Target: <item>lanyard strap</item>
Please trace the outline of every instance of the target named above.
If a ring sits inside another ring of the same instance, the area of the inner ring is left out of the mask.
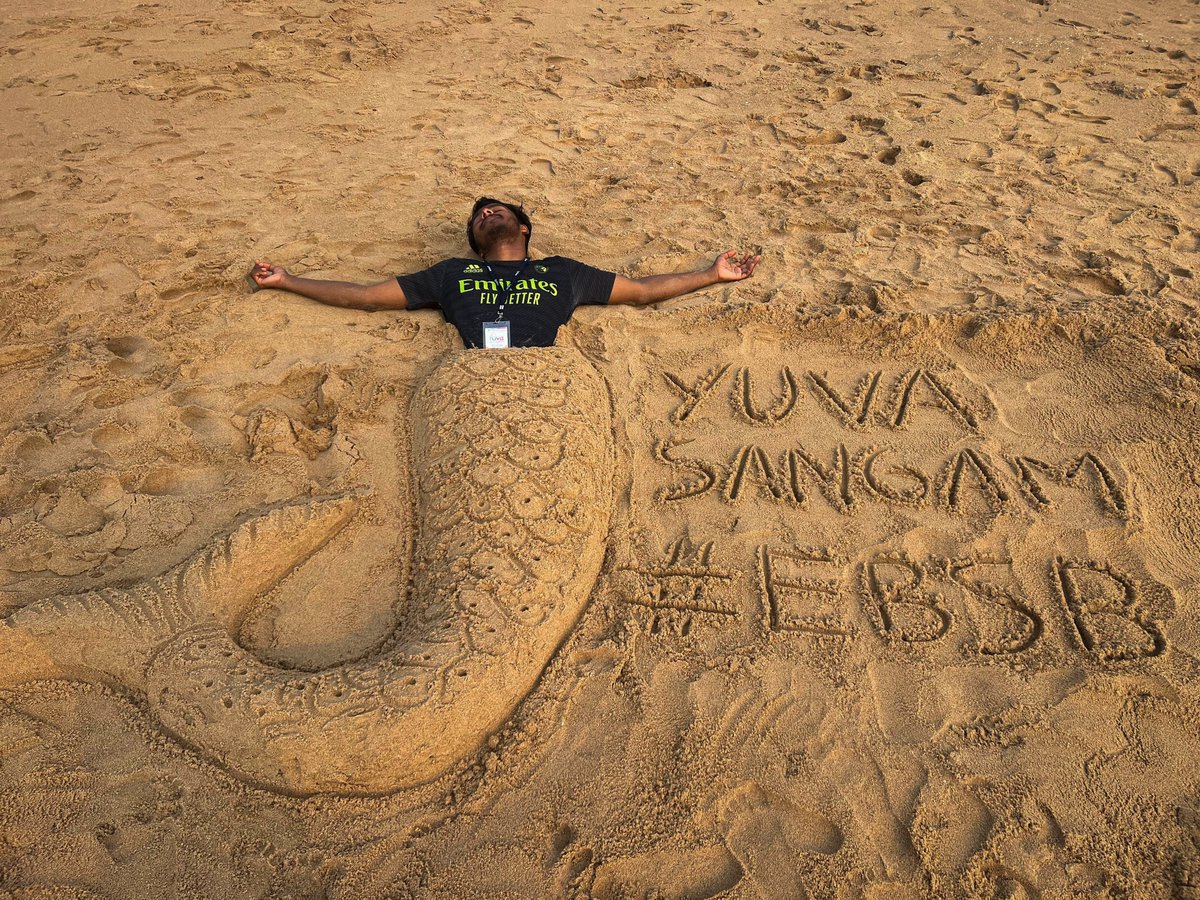
[[[503,321],[503,315],[507,304],[510,298],[515,285],[519,282],[521,275],[529,261],[529,257],[525,257],[521,264],[513,275],[508,287],[503,294],[503,299],[499,301],[496,322]],[[483,263],[497,285],[497,295],[500,296],[500,280],[488,262],[483,259]]]

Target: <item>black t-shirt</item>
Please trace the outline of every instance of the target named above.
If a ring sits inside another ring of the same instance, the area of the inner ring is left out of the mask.
[[[558,329],[569,320],[577,306],[583,304],[608,304],[616,275],[567,258],[554,256],[535,260],[485,263],[470,259],[449,259],[416,273],[396,276],[404,292],[409,310],[438,306],[446,319],[457,328],[468,348],[482,348],[484,322],[496,321],[500,302],[508,297],[502,318],[511,323],[511,345],[515,347],[552,346]]]

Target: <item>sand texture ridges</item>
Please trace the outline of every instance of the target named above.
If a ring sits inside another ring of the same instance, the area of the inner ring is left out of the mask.
[[[274,2],[14,4],[0,19],[3,183],[0,204],[0,894],[16,897],[1190,897],[1200,892],[1200,483],[1198,7],[1183,0],[1141,5],[1082,2],[597,4]],[[309,276],[376,281],[466,252],[461,222],[482,193],[521,200],[534,212],[534,255],[565,255],[633,276],[698,267],[731,246],[764,254],[753,279],[644,309],[583,307],[549,350],[467,354],[435,311],[357,313],[243,285],[256,256]]]

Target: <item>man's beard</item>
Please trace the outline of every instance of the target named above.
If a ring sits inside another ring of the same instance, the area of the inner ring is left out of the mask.
[[[485,257],[491,249],[499,244],[521,237],[521,226],[516,220],[493,218],[484,221],[478,229],[476,240],[479,245],[481,257]]]

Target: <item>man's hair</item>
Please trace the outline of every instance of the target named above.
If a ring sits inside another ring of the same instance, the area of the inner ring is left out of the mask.
[[[527,254],[532,231],[532,223],[529,216],[521,205],[509,203],[491,197],[481,197],[474,204],[466,226],[467,238],[470,248],[478,255],[480,251],[473,233],[472,225],[478,211],[488,205],[500,205],[510,210],[521,225],[525,226],[527,230],[525,237],[525,246]]]

